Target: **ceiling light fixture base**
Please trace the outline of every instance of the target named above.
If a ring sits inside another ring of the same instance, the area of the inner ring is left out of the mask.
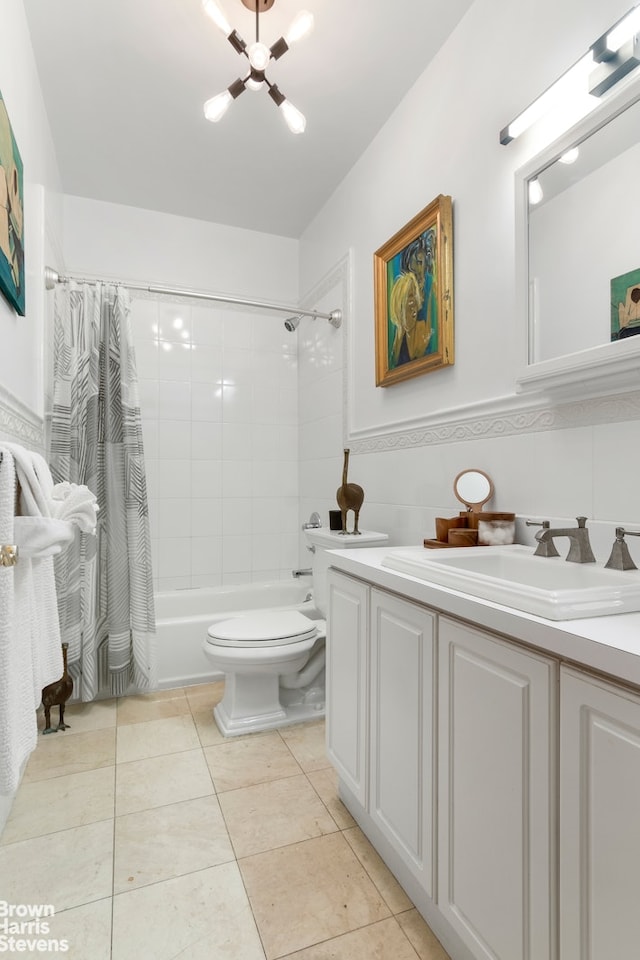
[[[268,11],[274,4],[276,0],[240,0],[246,8],[253,12],[259,11],[260,13]]]

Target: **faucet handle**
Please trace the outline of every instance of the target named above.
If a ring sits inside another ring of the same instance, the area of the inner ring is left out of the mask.
[[[640,531],[629,531],[622,527],[617,527],[615,532],[616,536],[609,559],[605,565],[606,569],[629,570],[638,569],[631,557],[626,543],[624,539],[625,535],[640,536]]]
[[[538,526],[543,528],[535,533],[535,538],[538,544],[533,556],[544,557],[555,557],[560,556],[558,552],[553,539],[543,540],[541,538],[545,531],[550,529],[550,520],[539,521],[525,520],[526,526]]]

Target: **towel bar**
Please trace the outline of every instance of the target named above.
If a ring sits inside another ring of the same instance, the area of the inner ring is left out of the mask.
[[[18,560],[18,549],[17,545],[0,545],[0,566],[7,567],[14,566]]]

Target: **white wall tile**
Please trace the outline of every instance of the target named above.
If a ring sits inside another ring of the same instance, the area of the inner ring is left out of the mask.
[[[207,537],[221,537],[223,530],[223,513],[226,509],[226,504],[223,512],[223,502],[221,498],[195,498],[190,501],[191,519],[191,533],[194,538]]]
[[[231,497],[252,497],[252,471],[250,466],[247,462],[239,461],[224,461],[222,465],[222,494],[224,499]]]
[[[158,457],[162,460],[183,460],[191,457],[191,435],[188,427],[182,421],[170,420],[163,420],[158,422]]]
[[[169,538],[182,538],[191,536],[191,499],[161,498],[158,501],[158,516],[157,535],[161,542]]]
[[[191,330],[191,306],[187,304],[180,304],[163,301],[158,304],[158,335],[161,340],[179,343],[183,342],[182,332]]]
[[[190,459],[163,461],[158,473],[157,483],[158,489],[158,496],[164,498],[191,498],[191,471],[192,467]]]
[[[191,427],[191,442],[192,456],[193,460],[203,460],[220,459],[222,451],[222,427],[220,423],[204,422],[192,422]]]
[[[194,421],[205,421],[218,422],[222,420],[222,397],[223,389],[220,383],[201,382],[193,381],[191,387],[191,399],[192,405],[191,416]]]
[[[222,497],[222,462],[219,460],[197,460],[192,462],[191,467],[191,496],[195,498],[211,498]]]
[[[158,384],[158,419],[163,420],[191,420],[191,381],[160,380]]]
[[[194,343],[212,345],[222,347],[224,340],[224,324],[219,308],[213,307],[193,306],[191,322],[192,326],[192,339]]]
[[[252,423],[254,408],[253,399],[253,389],[251,383],[247,381],[231,384],[225,380],[222,395],[222,418],[224,422]]]
[[[250,422],[244,423],[232,423],[224,422],[222,430],[222,456],[223,460],[239,461],[251,461],[253,453],[253,426]]]
[[[199,537],[193,539],[191,543],[191,566],[193,571],[197,571],[199,575],[221,574],[222,570],[222,544],[223,542],[221,537]]]
[[[239,498],[227,497],[224,501],[224,507],[222,521],[222,531],[225,538],[230,536],[249,535],[253,533],[252,524],[252,502],[250,498]]]
[[[222,378],[223,364],[223,354],[221,349],[218,345],[200,344],[194,344],[191,353],[191,376],[194,381],[211,383],[218,385]]]
[[[191,550],[192,540],[189,536],[177,538],[159,538],[158,543],[158,562],[157,567],[159,580],[178,576],[191,578]]]
[[[161,340],[158,351],[158,375],[161,380],[178,380],[185,381],[190,379],[191,363],[191,350],[189,344],[167,342]]]
[[[630,529],[640,530],[640,499],[638,495],[638,479],[640,475],[640,444],[638,440],[638,421],[625,421],[620,423],[594,426],[593,471],[594,495],[593,507],[595,517],[612,521],[616,525],[628,525]],[[638,567],[640,567],[640,551],[637,539],[630,539],[629,545]]]
[[[242,572],[251,570],[251,536],[247,535],[241,536],[227,536],[223,538],[222,567],[223,573]]]

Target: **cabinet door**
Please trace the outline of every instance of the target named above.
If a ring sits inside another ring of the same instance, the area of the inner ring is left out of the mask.
[[[328,754],[341,779],[363,807],[367,806],[367,784],[368,774],[366,758],[368,739],[367,735],[368,711],[367,679],[368,675],[369,586],[336,571],[329,569],[327,588],[326,728]]]
[[[545,960],[555,957],[556,922],[551,905],[555,890],[555,751],[552,745],[556,731],[557,665],[552,661],[463,624],[439,618],[439,709],[438,900],[440,909],[476,957],[485,960]]]
[[[431,898],[433,895],[433,815],[435,780],[433,738],[434,733],[434,615],[411,603],[373,589],[371,598],[370,703],[370,723],[371,729],[369,814]]]
[[[562,960],[626,960],[640,955],[640,698],[622,689],[568,668],[563,668],[561,679],[560,873],[560,920]]]

